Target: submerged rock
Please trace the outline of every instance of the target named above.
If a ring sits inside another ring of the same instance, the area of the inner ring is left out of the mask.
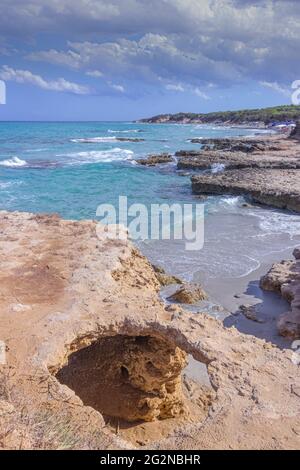
[[[146,140],[142,138],[137,138],[121,137],[116,137],[115,140],[122,142],[142,142]]]
[[[150,166],[156,166],[154,165],[169,163],[173,161],[173,159],[171,155],[167,153],[164,153],[155,155],[150,155],[146,158],[142,159],[136,159],[136,162],[141,165]]]

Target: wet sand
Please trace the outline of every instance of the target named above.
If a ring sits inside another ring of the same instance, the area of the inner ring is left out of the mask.
[[[290,309],[289,303],[276,293],[263,291],[259,286],[259,280],[269,270],[273,263],[279,262],[283,259],[292,259],[292,250],[288,249],[276,255],[268,255],[262,262],[259,268],[248,275],[240,278],[230,279],[223,279],[222,282],[211,279],[207,279],[203,284],[210,296],[217,302],[220,303],[231,313],[223,318],[224,325],[228,327],[234,326],[240,331],[269,341],[281,348],[290,348],[292,341],[279,335],[276,323],[279,315]],[[244,314],[239,310],[240,305],[256,306],[257,315],[262,323],[246,318]]]

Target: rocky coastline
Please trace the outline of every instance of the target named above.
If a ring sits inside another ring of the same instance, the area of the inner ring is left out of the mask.
[[[199,195],[225,194],[232,195],[243,195],[254,202],[282,209],[300,212],[300,148],[298,139],[293,136],[289,137],[276,135],[256,138],[193,139],[193,143],[201,144],[200,150],[182,150],[176,152],[173,161],[176,165],[176,169],[182,171],[192,171],[191,179],[192,193]],[[154,166],[160,164],[169,163],[172,159],[171,155],[162,154],[160,155],[152,155],[137,162],[145,166]],[[299,124],[295,132],[299,131]]]
[[[202,145],[199,150],[183,150],[176,152],[173,160],[177,171],[192,172],[191,177],[192,193],[199,196],[214,195],[237,195],[244,196],[249,202],[300,213],[300,149],[299,140],[300,128],[299,122],[290,136],[270,135],[248,138],[226,138],[192,139],[192,143]],[[261,289],[281,293],[284,299],[290,300],[292,310],[281,316],[277,323],[280,335],[296,339],[300,338],[299,290],[300,286],[299,255],[297,250],[296,255],[296,261],[289,261],[274,265],[270,271],[261,281]],[[165,164],[164,155],[157,155],[143,160],[143,165]]]
[[[282,350],[270,342],[238,331],[234,326],[229,327],[200,310],[192,313],[183,308],[208,299],[201,285],[188,284],[149,263],[129,241],[107,238],[94,221],[66,221],[57,216],[2,212],[0,216],[0,257],[2,265],[0,289],[0,325],[1,353],[0,380],[0,447],[7,449],[135,449],[141,447],[155,449],[249,449],[298,448],[300,432],[300,383],[295,352],[289,349]],[[241,194],[259,203],[300,212],[300,155],[298,138],[267,137],[263,138],[201,139],[199,150],[179,151],[174,158],[171,154],[152,155],[138,163],[151,166],[176,162],[177,170],[194,171],[191,178],[193,194]],[[263,290],[277,292],[290,303],[290,310],[280,316],[277,323],[280,334],[293,340],[300,338],[300,256],[298,248],[294,253],[295,260],[276,264],[261,278],[260,286]],[[191,356],[208,378],[202,382],[193,380],[185,371]],[[160,287],[178,283],[176,290],[164,302],[160,296]],[[261,322],[254,310],[246,307],[240,310],[249,321]]]

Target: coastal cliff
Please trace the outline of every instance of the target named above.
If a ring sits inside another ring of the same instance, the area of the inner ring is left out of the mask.
[[[239,333],[235,328],[225,328],[222,323],[202,313],[191,314],[174,305],[167,306],[159,299],[159,284],[152,266],[127,240],[98,238],[96,223],[91,221],[67,221],[55,216],[0,212],[0,257],[2,266],[0,288],[0,335],[2,347],[0,374],[0,447],[14,449],[52,448],[93,449],[127,449],[141,446],[159,449],[249,449],[298,448],[300,432],[300,383],[298,367],[292,360],[292,352],[280,350],[266,341]],[[207,371],[210,385],[189,383],[182,372],[189,354]],[[114,407],[107,399],[113,395]],[[134,422],[142,418],[144,422]]]
[[[222,124],[245,127],[262,127],[274,121],[298,120],[300,117],[300,106],[292,105],[281,106],[258,109],[250,109],[234,111],[223,111],[207,113],[194,113],[182,112],[174,114],[162,114],[147,118],[141,119],[137,122],[148,123],[160,123],[203,124]]]

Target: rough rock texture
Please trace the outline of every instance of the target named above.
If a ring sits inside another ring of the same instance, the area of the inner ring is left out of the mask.
[[[149,421],[168,418],[184,414],[185,410],[181,381],[181,373],[187,362],[187,355],[179,348],[169,343],[165,340],[147,336],[133,337],[116,335],[117,336],[100,340],[90,347],[75,353],[70,357],[68,365],[58,372],[57,377],[61,383],[68,385],[79,396],[84,399],[84,403],[111,417],[116,417],[131,422],[140,420]]]
[[[146,158],[142,159],[136,159],[136,162],[141,165],[148,166],[156,166],[154,165],[169,163],[173,161],[173,159],[171,155],[167,153],[164,153],[155,155],[150,155]]]
[[[197,143],[203,145],[205,149],[223,150],[232,152],[235,151],[239,151],[248,153],[255,152],[274,151],[281,150],[283,145],[279,145],[265,139],[247,138],[238,138],[234,137],[232,138],[206,138],[202,139],[196,138],[191,139],[191,143]]]
[[[183,152],[183,156],[178,158],[177,169],[181,170],[184,169],[199,170],[212,169],[214,165],[222,164],[226,170],[234,169],[253,168],[262,169],[260,168],[281,169],[300,169],[300,156],[290,157],[292,156],[274,154],[266,155],[262,158],[260,154],[253,154],[249,155],[239,151],[237,152],[226,152],[211,150],[203,150],[205,151],[193,152],[194,153]]]
[[[288,312],[281,315],[278,321],[278,328],[281,335],[290,337],[294,339],[300,338],[300,258],[299,249],[295,249],[294,254],[296,261],[283,261],[280,263],[274,264],[268,273],[260,279],[260,287],[265,290],[279,292],[291,305],[291,310]]]
[[[193,304],[201,300],[203,300],[207,299],[207,296],[202,287],[197,284],[196,284],[188,283],[190,284],[185,284],[180,287],[175,293],[171,295],[168,299],[170,301],[186,304]]]
[[[118,336],[135,337],[142,336],[157,338],[181,349],[206,365],[215,396],[212,404],[203,397],[202,404],[207,403],[206,413],[196,422],[170,420],[168,436],[152,440],[151,448],[170,449],[258,448],[262,449],[299,448],[300,424],[300,406],[298,392],[300,386],[299,367],[292,362],[292,352],[280,350],[265,341],[239,333],[235,328],[227,329],[218,321],[205,315],[188,314],[179,308],[174,312],[169,312],[158,298],[159,283],[151,266],[128,242],[96,237],[96,224],[90,221],[74,222],[61,220],[57,217],[1,212],[0,217],[0,337],[6,347],[6,362],[0,366],[0,447],[20,449],[27,448],[131,449],[133,445],[123,439],[123,434],[111,433],[101,413],[84,403],[69,387],[60,383],[55,376],[67,363],[70,356],[104,338]],[[166,420],[145,424],[159,428]]]
[[[176,156],[178,159],[177,168],[197,170],[209,169],[214,165],[223,164],[226,170],[235,169],[251,168],[284,169],[300,169],[300,153],[297,142],[289,141],[287,138],[269,137],[268,138],[257,140],[253,139],[238,139],[234,138],[216,139],[193,139],[192,142],[196,141],[200,143],[204,144],[201,150],[195,151],[184,150],[176,152]]]
[[[256,202],[284,209],[300,212],[300,172],[296,170],[256,169],[245,169],[241,170],[231,170],[217,174],[197,175],[191,177],[193,194],[221,194],[248,195]]]
[[[159,282],[161,286],[167,286],[173,284],[182,284],[182,280],[175,276],[167,274],[164,269],[158,266],[152,265],[153,268],[155,272],[156,277]]]

